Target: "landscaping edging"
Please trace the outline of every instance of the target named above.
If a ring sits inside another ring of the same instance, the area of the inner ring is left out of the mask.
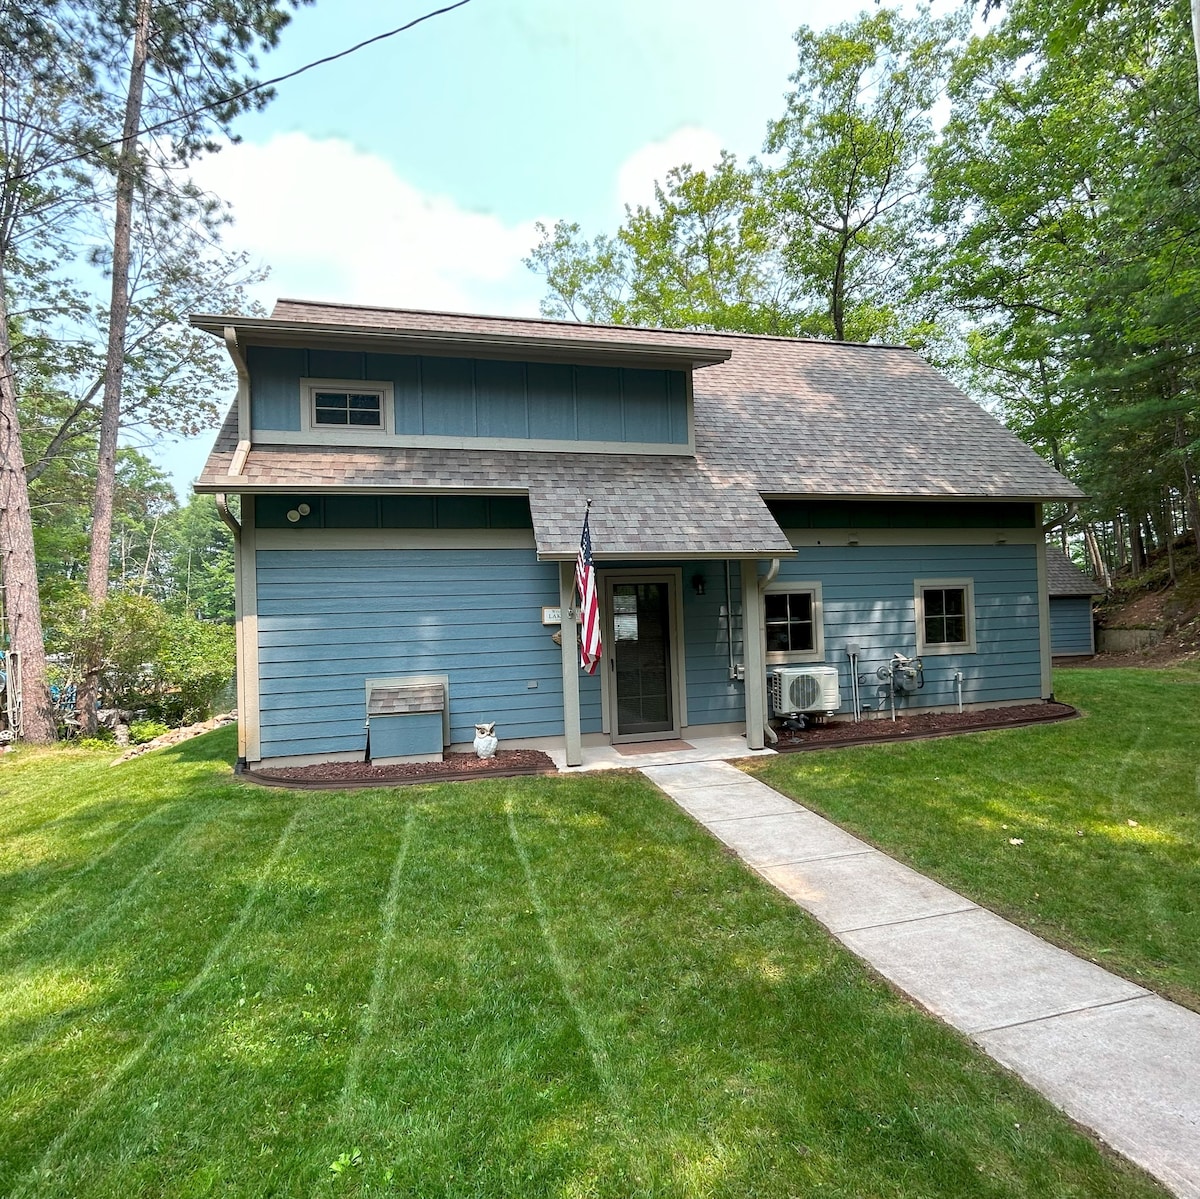
[[[244,780],[261,786],[304,791],[326,791],[388,788],[501,778],[548,776],[559,773],[554,766],[534,765],[502,767],[483,767],[466,770],[429,771],[422,773],[403,772],[382,767],[377,768],[380,773],[371,777],[287,778],[274,773],[251,770],[239,762],[235,767],[235,775]]]
[[[983,732],[1022,728],[1080,718],[1082,714],[1070,705],[1055,703],[1055,710],[1044,715],[1026,717],[1019,720],[991,720],[952,727],[914,731],[901,730],[864,736],[827,737],[819,740],[805,741],[803,733],[786,738],[781,737],[779,742],[770,747],[779,753],[797,753],[864,745],[887,744],[925,740]],[[895,724],[900,725],[914,717],[901,717]],[[881,720],[868,722],[872,725],[886,723]],[[849,728],[862,727],[852,723]],[[946,716],[958,716],[954,713]]]

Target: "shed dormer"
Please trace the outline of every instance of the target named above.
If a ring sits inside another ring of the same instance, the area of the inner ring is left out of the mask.
[[[436,329],[420,314],[281,301],[270,319],[194,316],[194,326],[224,337],[242,374],[237,440],[258,445],[321,445],[638,454],[693,456],[695,447],[692,371],[727,360],[732,350],[719,339],[650,330],[613,329],[439,314]]]

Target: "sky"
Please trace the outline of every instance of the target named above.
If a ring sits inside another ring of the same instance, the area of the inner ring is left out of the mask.
[[[535,315],[545,287],[521,262],[538,240],[536,222],[575,221],[589,234],[614,231],[628,205],[651,200],[654,182],[683,161],[706,168],[727,148],[743,159],[760,151],[768,121],[780,115],[795,57],[794,30],[854,17],[860,7],[785,0],[471,0],[466,6],[281,84],[266,109],[237,119],[237,142],[196,165],[194,178],[232,207],[225,243],[270,268],[270,277],[252,293],[268,309],[281,297],[509,315]],[[397,26],[437,6],[437,0],[320,0],[296,13],[276,49],[260,58],[259,78],[272,78]],[[154,455],[184,495],[202,466],[213,435],[159,447]]]

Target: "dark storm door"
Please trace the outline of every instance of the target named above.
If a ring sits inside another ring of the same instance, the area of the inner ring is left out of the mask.
[[[610,669],[612,685],[613,742],[670,739],[680,735],[676,717],[672,647],[673,582],[668,576],[635,580],[609,579],[606,586],[607,607],[612,619]]]

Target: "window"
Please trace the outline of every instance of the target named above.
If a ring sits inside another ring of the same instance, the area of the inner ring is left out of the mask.
[[[764,596],[764,614],[767,663],[777,663],[823,660],[823,637],[820,584],[775,583],[770,586]]]
[[[314,414],[314,425],[329,425],[381,427],[381,395],[377,392],[363,393],[359,392],[314,390],[313,394]]]
[[[394,432],[393,384],[385,381],[301,378],[301,432],[317,433],[337,441],[378,443]]]
[[[972,653],[976,651],[973,579],[932,579],[915,581],[915,596],[917,647],[919,654]]]

